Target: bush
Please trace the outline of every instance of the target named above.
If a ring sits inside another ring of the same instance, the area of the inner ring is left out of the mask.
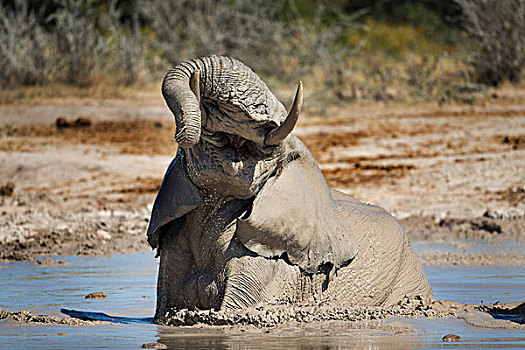
[[[264,0],[249,1],[245,0],[235,0],[224,2],[212,0],[155,0],[140,3],[139,11],[154,32],[155,38],[152,44],[153,50],[171,65],[193,58],[215,54],[230,55],[250,63],[254,69],[261,71],[272,71],[279,68],[278,62],[282,55],[282,51],[287,44],[290,32],[279,18],[282,12],[282,6],[277,2],[271,2]]]
[[[87,0],[78,1],[74,0],[66,0],[61,8],[48,18],[48,21],[53,21],[55,24],[55,29],[52,36],[56,44],[58,55],[60,68],[57,78],[61,81],[71,84],[81,86],[86,86],[92,84],[92,76],[96,68],[100,67],[106,50],[106,43],[102,37],[97,33],[94,20],[95,17]]]
[[[85,87],[94,83],[98,86],[130,85],[147,78],[160,78],[175,64],[193,58],[212,54],[233,56],[245,62],[272,85],[277,81],[304,79],[310,82],[311,101],[353,100],[372,97],[379,101],[407,95],[431,98],[441,94],[443,89],[436,82],[448,80],[436,66],[436,60],[425,60],[424,57],[454,57],[455,46],[449,46],[458,31],[445,19],[457,12],[448,5],[455,0],[424,1],[410,0],[391,1],[381,0],[361,0],[350,2],[345,0],[153,0],[146,2],[131,0],[0,0],[0,87],[10,87],[56,83],[69,85],[60,91],[86,91],[90,89],[71,89],[71,85]],[[505,45],[505,57],[522,57],[524,49],[516,46],[513,51]],[[524,0],[504,0],[508,3],[522,4]],[[488,56],[491,47],[481,52]],[[457,0],[469,5],[470,0]],[[482,24],[485,18],[475,18]],[[457,60],[452,64],[457,71]],[[484,3],[492,0],[478,0]]]
[[[167,67],[188,59],[212,54],[233,56],[247,63],[257,72],[264,75],[276,77],[292,77],[309,72],[313,67],[322,69],[328,89],[342,99],[341,88],[349,58],[363,42],[360,41],[353,46],[348,39],[350,33],[363,27],[355,21],[364,11],[351,15],[335,12],[320,1],[310,19],[305,20],[292,1],[240,0],[221,2],[210,0],[155,0],[140,6],[140,12],[155,34],[153,45],[155,51],[168,62]]]
[[[106,19],[105,27],[109,28],[109,54],[112,63],[108,69],[117,76],[121,78],[121,82],[126,85],[130,85],[134,84],[138,81],[141,74],[145,69],[144,63],[145,45],[139,23],[139,16],[134,5],[130,24],[126,25],[122,23],[123,13],[116,7],[116,3],[114,0],[110,5],[107,16],[103,17]]]
[[[29,7],[28,1],[16,0],[9,8],[0,1],[0,87],[12,87],[32,85],[45,85],[49,83],[64,83],[81,87],[91,85],[97,72],[114,75],[113,81],[128,84],[135,84],[143,67],[144,48],[136,12],[130,24],[122,20],[123,14],[116,8],[117,0],[101,3],[94,0],[64,0],[53,2],[54,8],[50,15],[44,16],[46,8],[39,12]]]
[[[521,77],[521,71],[525,61],[525,0],[455,0],[462,8],[466,23],[465,28],[474,38],[479,46],[479,53],[474,57],[473,65],[478,82],[496,86],[504,80],[519,81]]]
[[[49,38],[39,25],[36,14],[29,9],[27,3],[22,0],[16,0],[12,11],[8,10],[0,1],[0,87],[6,87],[10,86],[43,84],[48,82],[51,78],[52,73],[50,70],[54,63],[52,57]]]

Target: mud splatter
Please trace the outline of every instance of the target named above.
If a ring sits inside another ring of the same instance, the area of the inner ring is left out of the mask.
[[[366,320],[383,320],[390,316],[405,317],[451,317],[456,316],[456,311],[452,309],[442,310],[435,309],[432,304],[424,304],[421,298],[410,299],[406,297],[395,306],[390,308],[374,307],[363,307],[347,308],[330,305],[295,306],[287,305],[268,305],[229,312],[224,312],[211,310],[195,311],[185,309],[168,311],[160,323],[173,326],[188,326],[200,324],[220,326],[231,325],[247,325],[259,327],[274,327],[287,322],[307,323],[333,321],[349,321],[354,322]]]

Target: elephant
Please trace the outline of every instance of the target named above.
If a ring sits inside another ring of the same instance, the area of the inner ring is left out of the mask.
[[[420,263],[399,223],[384,208],[363,203],[339,191],[329,188],[316,161],[305,145],[292,132],[302,108],[303,87],[300,81],[289,114],[262,80],[248,67],[232,57],[209,56],[180,63],[167,73],[162,84],[162,93],[167,105],[175,117],[177,154],[167,170],[153,206],[147,234],[148,242],[160,258],[158,276],[155,321],[161,323],[168,310],[176,309],[234,311],[266,304],[285,303],[295,305],[330,303],[340,306],[391,306],[406,296],[432,301],[432,291]]]

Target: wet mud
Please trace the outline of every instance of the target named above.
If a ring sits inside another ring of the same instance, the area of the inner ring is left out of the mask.
[[[26,323],[47,324],[56,324],[72,326],[80,326],[99,325],[108,324],[108,322],[95,320],[91,321],[82,320],[78,318],[69,318],[54,316],[40,315],[36,315],[27,310],[13,311],[2,309],[0,309],[0,321],[8,322],[6,321]]]
[[[446,308],[441,305],[439,309],[435,309],[432,304],[424,304],[421,298],[411,299],[405,298],[394,307],[387,308],[379,307],[367,307],[343,308],[331,305],[307,305],[303,306],[279,305],[267,305],[235,312],[219,312],[212,310],[201,311],[183,310],[169,310],[160,323],[173,326],[189,326],[197,324],[217,325],[221,326],[228,325],[248,325],[258,327],[273,327],[290,322],[305,323],[333,321],[355,321],[383,320],[389,317],[451,317],[456,316],[456,310],[452,308]]]
[[[399,109],[379,106],[375,109],[356,107],[352,110],[334,107],[323,116],[303,114],[295,132],[315,156],[329,185],[345,192],[364,202],[383,206],[398,219],[412,241],[433,242],[475,240],[490,242],[525,242],[525,109],[520,105],[510,105],[502,98],[487,106],[438,108],[434,107]],[[0,260],[36,260],[43,255],[107,255],[149,249],[145,237],[151,206],[165,171],[176,151],[172,116],[162,103],[145,106],[127,106],[121,101],[99,103],[93,101],[71,107],[61,105],[13,107],[0,107],[3,117],[0,125]],[[461,257],[444,254],[428,254],[420,257],[427,264],[520,264],[524,257],[518,252],[496,258],[480,254]],[[67,127],[56,125],[59,117],[67,122]],[[74,123],[79,119],[84,121],[81,126]]]

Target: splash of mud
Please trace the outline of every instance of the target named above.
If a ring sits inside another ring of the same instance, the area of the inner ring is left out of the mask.
[[[378,307],[361,307],[347,308],[330,305],[315,305],[295,306],[282,304],[278,305],[268,305],[236,311],[190,310],[186,309],[168,311],[159,323],[174,326],[188,326],[199,324],[222,326],[227,325],[249,325],[259,327],[272,327],[289,322],[308,323],[330,321],[347,321],[382,320],[388,317],[452,317],[457,315],[454,309],[435,309],[432,304],[425,304],[420,297],[411,299],[405,297],[397,306],[388,308]]]

